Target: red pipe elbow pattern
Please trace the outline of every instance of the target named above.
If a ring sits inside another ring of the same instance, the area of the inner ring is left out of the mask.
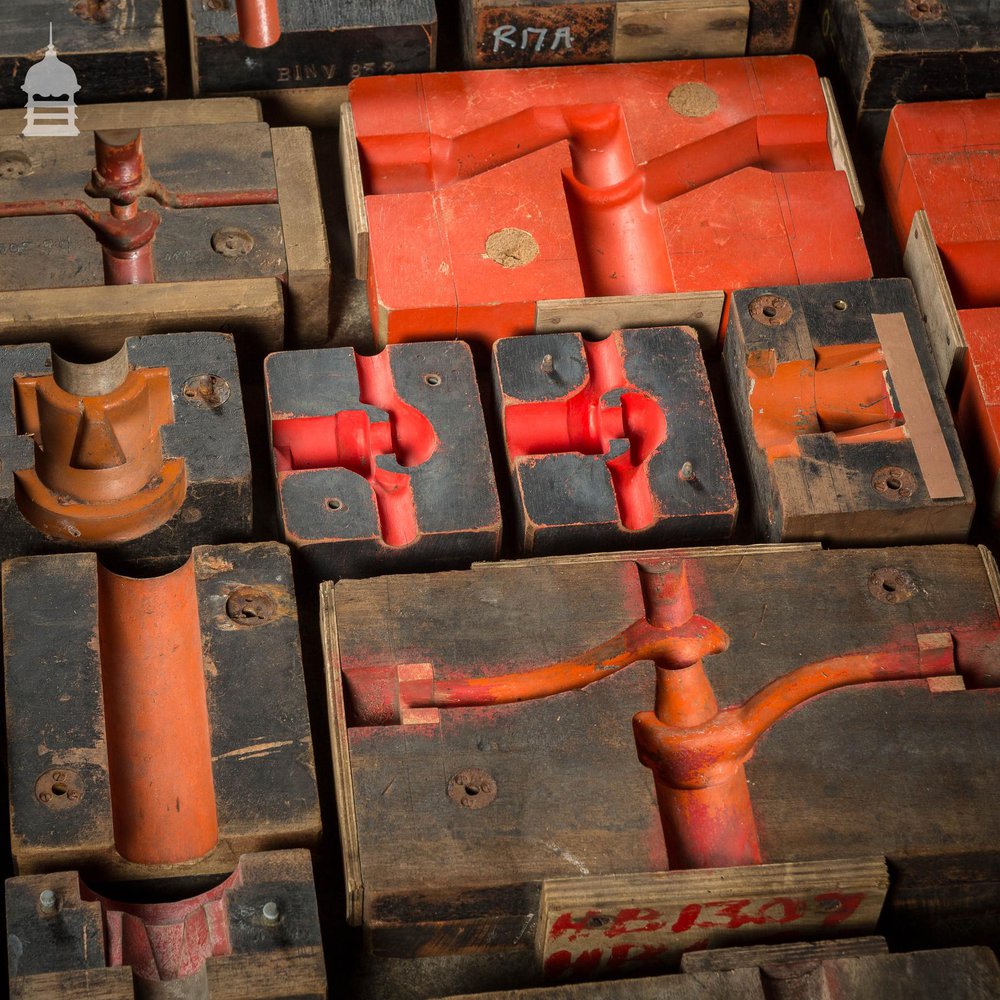
[[[511,704],[582,688],[638,661],[649,660],[656,666],[655,708],[634,716],[633,727],[640,762],[652,768],[670,868],[732,867],[762,862],[744,766],[759,738],[788,712],[817,695],[853,684],[944,676],[955,673],[954,641],[950,633],[918,635],[912,647],[850,654],[805,665],[770,683],[741,705],[720,710],[703,665],[703,657],[726,651],[730,642],[722,627],[695,613],[683,560],[679,565],[638,566],[646,614],[616,636],[578,656],[530,671],[496,676],[438,681],[429,669],[362,667],[345,676],[354,727],[430,721],[420,710]]]

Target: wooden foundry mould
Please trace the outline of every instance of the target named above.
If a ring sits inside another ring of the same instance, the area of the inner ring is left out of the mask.
[[[496,0],[461,0],[463,63],[469,68],[517,67],[688,58],[695,56],[741,56],[746,52],[749,5],[747,0],[721,0],[710,7],[697,7],[680,0],[574,0],[552,4],[520,0],[502,3]]]
[[[3,622],[12,855],[18,875],[77,869],[102,883],[233,873],[243,852],[309,846],[318,839],[320,823],[289,551],[278,543],[196,546],[186,563],[166,575],[136,579],[107,570],[92,553],[11,559],[3,564]]]
[[[346,348],[277,353],[266,359],[265,373],[279,518],[284,539],[302,555],[312,572],[324,579],[406,569],[464,565],[498,556],[502,519],[470,347],[457,342],[395,345],[369,357]]]
[[[996,182],[1000,168],[1000,102],[993,99],[900,105],[892,112],[881,163],[881,174],[895,234],[904,252],[904,268],[913,282],[928,331],[941,380],[945,383],[982,508],[994,528],[1000,521],[1000,421],[997,368],[997,337],[1000,332],[1000,243],[994,226]]]
[[[808,1000],[815,997],[850,997],[854,1000],[883,1000],[887,997],[908,997],[914,1000],[934,1000],[946,996],[951,1000],[990,1000],[1000,993],[1000,967],[993,952],[987,947],[947,948],[891,955],[883,938],[871,936],[839,940],[721,948],[687,953],[681,957],[681,974],[590,983],[544,987],[529,994],[538,1000],[747,1000],[767,1000],[776,996],[786,1000]],[[503,990],[455,995],[447,1000],[517,1000],[524,992]]]
[[[5,402],[0,412],[0,559],[67,550],[113,548],[119,557],[149,559],[185,555],[193,545],[248,540],[252,514],[251,469],[237,361],[232,337],[217,332],[130,337],[117,354],[104,363],[76,364],[62,360],[46,344],[0,345],[0,384]]]
[[[0,107],[26,107],[28,96],[23,88],[28,70],[46,55],[48,42],[53,42],[59,58],[75,75],[76,84],[62,67],[56,80],[67,84],[67,90],[57,92],[46,87],[34,94],[41,103],[53,98],[62,106],[77,97],[84,103],[162,98],[166,93],[166,60],[161,0],[135,0],[126,6],[104,0],[53,5],[46,0],[20,0],[0,6]],[[50,56],[45,75],[52,69]]]
[[[567,318],[600,296],[617,304],[653,300],[640,323],[619,321],[603,329],[687,323],[711,338],[719,332],[721,306],[706,305],[705,296],[775,280],[785,283],[862,279],[872,275],[856,212],[862,204],[835,108],[810,59],[789,57],[558,67],[355,80],[342,113],[342,156],[356,277],[367,278],[376,347],[405,340],[466,338],[488,344],[499,337],[547,327],[554,332],[583,329]]]
[[[222,329],[259,355],[288,343],[323,343],[329,334],[330,262],[310,134],[305,128],[271,129],[259,120],[259,108],[246,102],[215,112],[200,101],[190,114],[191,124],[163,127],[152,122],[184,119],[183,108],[160,109],[155,103],[87,110],[89,119],[104,123],[75,137],[0,136],[0,343],[44,340],[106,350],[117,348],[129,334],[181,329]]]
[[[877,148],[883,141],[890,112],[898,102],[982,97],[996,88],[1000,66],[1000,11],[988,0],[881,0],[877,4],[863,0],[824,0],[819,16],[824,39],[838,61],[856,109],[855,124],[866,142]]]
[[[742,290],[733,294],[724,349],[726,375],[750,474],[757,538],[774,541],[818,540],[841,545],[961,541],[967,538],[975,506],[973,489],[912,287],[905,278],[874,281]]]
[[[310,854],[303,849],[243,854],[232,875],[216,886],[187,899],[162,903],[118,902],[90,888],[77,871],[15,877],[5,883],[10,994],[19,1000],[38,1000],[58,996],[114,1000],[154,997],[210,997],[215,1000],[282,1000],[289,997],[316,1000],[328,996]]]
[[[963,545],[827,551],[807,543],[675,550],[483,564],[463,571],[321,585],[335,770],[350,922],[363,925],[375,954],[405,957],[532,948],[548,977],[592,976],[674,961],[684,949],[735,944],[762,935],[826,937],[870,931],[877,921],[944,940],[955,927],[995,933],[998,813],[993,777],[998,761],[995,647],[1000,636],[995,565],[987,550]]]
[[[237,0],[210,4],[201,0],[186,0],[191,36],[193,86],[195,95],[343,85],[358,77],[400,72],[421,72],[435,68],[437,17],[434,0],[396,0],[392,3],[367,2],[346,4],[333,0]]]
[[[602,340],[588,340],[574,333],[505,338],[493,344],[494,393],[514,499],[517,545],[522,552],[538,554],[701,542],[729,538],[736,522],[737,499],[697,335],[691,328],[673,327],[619,331]]]

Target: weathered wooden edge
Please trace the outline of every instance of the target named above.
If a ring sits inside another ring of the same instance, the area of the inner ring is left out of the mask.
[[[46,342],[58,346],[65,343],[83,351],[102,352],[118,350],[129,336],[203,329],[247,330],[236,335],[238,344],[245,337],[256,335],[267,350],[281,349],[285,307],[278,278],[252,278],[77,288],[34,289],[0,292],[0,344]]]
[[[362,925],[364,892],[357,819],[347,726],[343,682],[340,665],[334,586],[332,580],[320,584],[320,620],[326,679],[327,701],[335,782],[335,793],[345,881],[346,903],[346,919],[350,926]]]
[[[704,558],[724,556],[784,556],[795,552],[820,551],[824,548],[819,540],[806,542],[758,543],[747,545],[725,545],[682,547],[666,549],[648,549],[550,556],[477,562],[469,567],[474,570],[486,567],[509,568],[523,568],[527,566],[557,566],[608,561],[637,561],[676,558]]]
[[[338,129],[341,107],[348,99],[348,85],[343,85],[242,91],[234,95],[260,101],[264,120],[274,127],[285,126],[304,126],[314,129]]]
[[[159,127],[180,125],[257,123],[263,120],[260,102],[247,97],[220,97],[189,100],[172,100],[82,105],[77,106],[77,126],[82,131],[134,127]],[[0,135],[16,135],[21,133],[25,124],[24,108],[0,110]]]
[[[827,140],[836,170],[845,172],[852,198],[858,215],[863,216],[865,209],[865,203],[860,184],[851,155],[844,128],[829,79],[824,77],[820,81],[827,110]]]
[[[286,260],[290,314],[286,329],[286,343],[301,347],[323,346],[329,338],[332,282],[331,275],[331,259],[320,193],[318,175],[311,134],[306,127],[273,128],[270,132],[278,191]]]
[[[866,936],[814,941],[801,941],[730,947],[687,952],[681,958],[681,972],[718,971],[747,967],[805,961],[821,961],[837,958],[889,954],[888,944],[883,936]]]
[[[1000,618],[1000,572],[995,558],[990,550],[987,546],[981,544],[977,546],[984,564],[986,574],[994,600],[998,615]]]
[[[250,995],[257,1000],[282,1000],[289,997],[327,997],[327,979],[324,959],[321,947],[317,946],[286,948],[263,955],[256,953],[211,957],[207,960],[208,995],[214,1000],[243,1000]],[[262,958],[266,969],[266,981],[261,972]]]
[[[947,388],[964,359],[967,346],[954,301],[926,212],[920,209],[914,214],[903,257],[904,270],[913,285],[927,329],[928,336],[942,385]]]
[[[658,0],[620,0],[615,5],[612,62],[680,59],[705,57],[744,56],[747,47],[750,12],[749,0]],[[620,32],[622,24],[631,20],[634,15],[647,23],[650,18],[662,18],[664,30],[639,33]],[[662,45],[649,45],[655,35],[660,35]]]
[[[88,969],[38,974],[31,976],[13,976],[9,983],[11,1000],[58,1000],[69,997],[83,997],[89,1000],[130,1000],[134,997],[131,967],[112,968]]]
[[[664,326],[689,326],[696,330],[703,353],[713,349],[717,341],[725,300],[725,292],[712,290],[704,292],[595,297],[553,300],[541,300],[536,303],[535,333],[579,332],[594,336],[605,336],[624,328]]]
[[[884,903],[890,880],[886,859],[882,856],[777,863],[729,868],[565,877],[542,880],[535,943],[535,954],[542,972],[554,917],[567,912],[586,910],[605,915],[635,907],[662,911],[678,901],[688,903],[695,899],[705,902],[766,894],[785,894],[829,889],[846,884],[863,884],[881,893],[879,911]],[[876,912],[871,922],[873,928],[879,916]]]
[[[369,229],[360,162],[352,109],[349,100],[340,107],[340,121],[339,145],[342,175],[355,278],[361,280],[367,279],[369,250]]]

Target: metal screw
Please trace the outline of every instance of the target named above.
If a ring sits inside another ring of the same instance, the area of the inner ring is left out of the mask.
[[[234,257],[247,255],[253,249],[254,243],[253,237],[245,230],[227,227],[218,230],[212,235],[211,244],[214,251],[225,257]]]
[[[277,924],[280,917],[279,908],[276,902],[272,900],[264,904],[261,911],[263,920],[266,924],[271,925]]]
[[[276,615],[276,604],[274,599],[264,591],[257,588],[247,587],[238,587],[230,595],[227,601],[226,610],[227,616],[238,624],[246,626],[255,626],[263,624],[271,620]]]
[[[58,896],[52,889],[43,889],[39,895],[39,904],[42,911],[49,913],[56,911],[58,904]]]
[[[194,404],[207,408],[214,409],[220,407],[231,397],[231,387],[227,380],[217,375],[204,373],[193,376],[185,381],[182,391],[184,398]]]
[[[442,377],[436,373],[429,373],[424,376],[424,380],[427,385],[431,387],[436,387],[440,385],[442,381]]]
[[[680,468],[679,473],[679,478],[685,482],[692,482],[696,480],[696,476],[693,469],[693,465],[691,461],[685,461]]]

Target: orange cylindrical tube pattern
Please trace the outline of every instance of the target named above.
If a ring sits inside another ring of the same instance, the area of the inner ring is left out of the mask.
[[[762,860],[745,771],[741,764],[725,782],[699,789],[678,789],[671,787],[654,775],[658,803],[670,871],[718,867],[731,867],[760,864]]]
[[[99,626],[103,692],[115,845],[119,854],[128,861],[144,864],[172,864],[193,860],[209,853],[219,841],[213,777],[209,723],[193,562],[190,558],[182,567],[163,576],[145,579],[128,578],[99,567]]]
[[[255,48],[266,48],[276,43],[280,37],[281,31],[277,0],[237,0],[237,13],[241,39],[247,46]]]

